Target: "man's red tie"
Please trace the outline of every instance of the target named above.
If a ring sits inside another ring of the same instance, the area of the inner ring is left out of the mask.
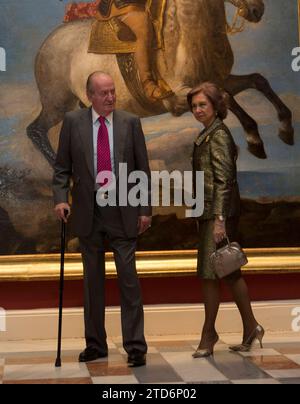
[[[102,116],[99,117],[100,126],[98,131],[97,146],[97,172],[98,174],[103,171],[112,171],[109,140],[108,130],[105,122],[105,118]],[[99,185],[103,186],[105,185],[110,181],[106,180]]]

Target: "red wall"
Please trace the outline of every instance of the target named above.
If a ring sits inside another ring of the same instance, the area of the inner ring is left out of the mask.
[[[57,307],[58,303],[58,298],[59,282],[45,282],[4,282],[0,283],[0,306],[6,310],[15,309],[26,309],[49,308]],[[172,277],[142,278],[141,282],[143,293],[143,299],[145,304],[165,304],[188,303],[198,303],[202,302],[201,288],[201,283],[199,279],[193,276],[187,277]],[[296,299],[300,299],[300,274],[246,275],[245,278],[249,288],[251,300],[256,301],[265,300]],[[65,281],[64,300],[64,307],[77,307],[82,306],[82,296],[83,286],[82,281]],[[119,299],[117,281],[116,279],[111,279],[106,281],[106,295],[107,305],[112,306],[119,305]],[[226,302],[233,301],[225,285],[222,283],[222,301]]]

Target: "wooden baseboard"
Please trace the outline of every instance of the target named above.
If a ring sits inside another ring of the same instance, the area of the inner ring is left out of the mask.
[[[145,333],[149,336],[178,335],[193,335],[198,336],[202,326],[204,317],[204,306],[198,305],[161,305],[145,306]],[[6,312],[6,331],[0,331],[0,341],[32,339],[57,339],[57,323],[58,313],[57,309],[45,309],[43,310],[12,310]],[[292,332],[293,310],[298,307],[300,313],[300,299],[291,301],[253,302],[253,309],[258,320],[268,332]],[[221,305],[217,321],[217,328],[219,333],[240,333],[242,329],[241,320],[236,306],[231,303]],[[83,308],[71,308],[63,310],[63,338],[80,338],[84,337],[83,320]],[[106,324],[107,334],[111,337],[121,336],[120,319],[120,311],[118,307],[108,307],[106,313]]]

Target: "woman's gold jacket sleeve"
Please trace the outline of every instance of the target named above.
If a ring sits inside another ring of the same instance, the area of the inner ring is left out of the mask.
[[[236,166],[237,154],[237,149],[229,129],[225,126],[221,120],[217,118],[210,128],[200,135],[195,142],[193,157],[193,164],[194,192],[196,191],[195,180],[196,180],[195,171],[204,171],[204,211],[202,219],[212,219],[216,215],[221,215],[227,217],[239,215],[240,201],[239,190],[237,180],[237,170]]]

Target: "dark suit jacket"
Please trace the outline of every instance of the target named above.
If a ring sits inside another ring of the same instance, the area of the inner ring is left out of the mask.
[[[236,166],[237,154],[237,148],[229,130],[218,117],[213,124],[206,130],[201,133],[195,142],[194,146],[193,161],[193,174],[196,171],[204,171],[204,212],[201,219],[213,219],[215,215],[222,215],[226,217],[238,216],[240,208],[240,198],[237,180],[237,170]],[[194,186],[195,184],[195,174],[194,176]]]
[[[95,199],[94,193],[95,185],[94,170],[92,109],[88,108],[66,113],[61,131],[56,161],[54,169],[53,186],[54,200],[55,204],[69,201],[70,182],[71,176],[73,180],[72,195],[72,229],[74,234],[79,237],[88,236],[92,229]],[[143,171],[147,174],[149,181],[148,195],[150,200],[150,172],[144,136],[139,118],[124,111],[114,111],[113,119],[114,155],[116,175],[118,186],[118,173],[119,163],[127,163],[128,175],[133,171],[138,170]],[[128,237],[136,237],[138,216],[151,216],[151,205],[145,207],[120,207],[124,229]],[[128,193],[131,187],[128,186]]]

